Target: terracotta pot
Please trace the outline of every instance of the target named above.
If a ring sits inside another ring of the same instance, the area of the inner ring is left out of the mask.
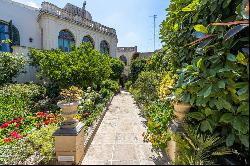
[[[62,110],[62,115],[65,119],[62,123],[62,128],[72,128],[76,126],[77,125],[79,121],[76,119],[74,119],[74,116],[78,113],[77,108],[79,104],[79,101],[74,102],[70,103],[58,102],[57,104]]]
[[[184,119],[186,115],[190,110],[191,106],[189,103],[182,103],[178,102],[180,103],[173,103],[174,107],[174,115],[176,115],[176,120],[180,122],[182,122]]]

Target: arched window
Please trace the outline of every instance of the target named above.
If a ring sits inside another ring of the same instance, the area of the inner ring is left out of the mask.
[[[74,44],[75,42],[74,38],[72,34],[72,33],[67,30],[63,30],[59,32],[58,41],[58,46],[62,51],[66,52],[70,52],[70,46]]]
[[[12,24],[12,21],[8,22],[1,20],[0,21],[0,41],[10,39],[11,41],[11,43],[0,43],[0,52],[12,52],[11,46],[14,45],[20,45],[20,39],[19,32],[16,27]]]
[[[109,54],[109,46],[107,42],[108,41],[103,40],[102,42],[101,40],[100,47],[100,52],[104,54]]]
[[[85,42],[90,42],[94,48],[94,46],[95,46],[93,38],[91,36],[87,35],[88,36],[84,36],[82,40],[83,44]]]
[[[118,58],[125,63],[126,66],[127,64],[127,58],[123,55],[122,55]]]

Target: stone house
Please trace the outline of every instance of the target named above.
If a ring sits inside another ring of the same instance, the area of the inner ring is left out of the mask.
[[[55,49],[59,48],[66,52],[70,51],[70,45],[74,43],[77,47],[83,42],[91,42],[96,49],[103,53],[106,53],[113,57],[116,57],[116,53],[118,41],[115,28],[114,29],[93,21],[91,14],[85,10],[86,1],[82,6],[84,7],[80,8],[69,3],[66,4],[64,8],[60,8],[53,4],[44,1],[39,9],[35,8],[10,0],[0,0],[0,40],[12,39],[12,44],[0,44],[0,52],[10,52],[22,54],[25,56],[28,52],[28,48],[36,48],[46,50]],[[29,66],[26,66],[26,73],[19,76],[16,80],[19,82],[23,82],[36,81],[35,69]]]

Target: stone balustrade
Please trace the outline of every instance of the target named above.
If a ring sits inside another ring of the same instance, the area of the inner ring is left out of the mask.
[[[48,2],[43,2],[41,5],[41,7],[39,17],[43,14],[46,13],[57,17],[63,19],[70,21],[74,21],[75,23],[91,29],[111,36],[117,37],[115,29],[102,25],[101,24],[85,18],[79,15],[75,15],[65,10],[60,8],[55,5]]]

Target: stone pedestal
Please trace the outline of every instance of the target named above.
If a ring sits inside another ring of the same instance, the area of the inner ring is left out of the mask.
[[[79,164],[83,156],[84,152],[84,136],[83,125],[80,121],[75,128],[60,128],[52,135],[55,136],[55,145],[56,157],[58,161],[58,164],[63,165],[74,165]]]
[[[171,135],[171,139],[169,142],[168,140],[167,147],[165,150],[168,155],[170,160],[173,161],[174,161],[178,152],[177,144],[173,137]],[[182,132],[182,130],[181,123],[179,121],[175,120],[173,120],[171,124],[170,124],[168,129],[168,133],[175,133]]]

